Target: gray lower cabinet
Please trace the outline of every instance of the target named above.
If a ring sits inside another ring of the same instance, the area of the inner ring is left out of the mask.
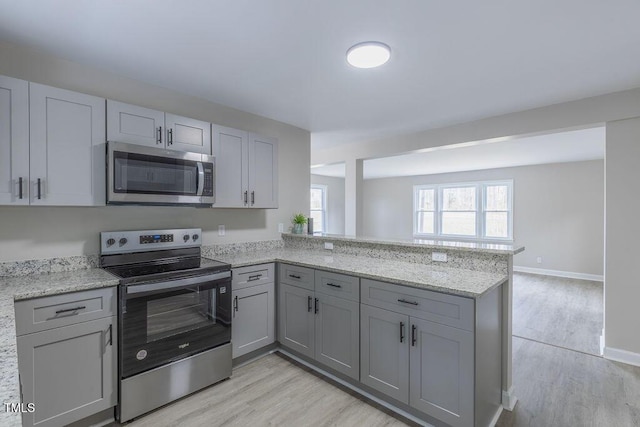
[[[316,293],[317,303],[317,312],[315,322],[315,359],[320,362],[336,370],[357,380],[359,379],[359,337],[360,331],[359,312],[360,306],[359,302]]]
[[[315,303],[313,291],[281,283],[279,287],[279,323],[278,334],[279,340],[282,345],[290,348],[312,359],[315,354],[315,342],[314,338],[315,320],[314,307]]]
[[[17,343],[20,371],[20,379],[23,403],[34,403],[36,410],[32,413],[23,413],[23,426],[63,426],[100,412],[116,405],[117,399],[116,383],[117,361],[114,343],[117,336],[115,316],[98,319],[17,337]]]
[[[474,421],[474,338],[472,332],[424,320],[411,317],[411,343],[409,363],[410,370],[409,403],[414,408],[456,427],[473,425]]]
[[[409,402],[409,323],[409,316],[383,309],[362,304],[361,309],[361,372],[360,381],[365,384],[403,403]]]
[[[281,264],[278,304],[279,322],[278,337],[280,344],[354,379],[359,381],[360,371],[360,353],[359,344],[360,326],[359,279],[350,276],[327,273],[331,279],[328,286],[319,279],[325,276],[323,272]],[[328,288],[326,293],[324,287]]]
[[[235,358],[275,342],[275,313],[274,282],[271,283],[233,290],[232,349],[232,357]]]

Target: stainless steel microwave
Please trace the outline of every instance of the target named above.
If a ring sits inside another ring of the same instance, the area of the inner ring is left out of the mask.
[[[107,145],[107,204],[187,205],[192,206],[210,207],[215,201],[215,158],[205,154],[176,151],[110,141]]]

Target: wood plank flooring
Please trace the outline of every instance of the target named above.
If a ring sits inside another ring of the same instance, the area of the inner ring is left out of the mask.
[[[599,356],[600,351],[599,344],[603,326],[603,282],[596,282],[519,273],[515,273],[513,292],[513,335]]]
[[[375,427],[415,425],[407,420],[396,418],[380,406],[369,404],[359,397],[322,379],[315,373],[276,354],[271,354],[234,370],[230,379],[180,400],[127,424],[133,427],[179,426],[184,427],[217,426],[367,426]]]

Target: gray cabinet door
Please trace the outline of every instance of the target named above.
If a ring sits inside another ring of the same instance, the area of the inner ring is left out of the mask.
[[[248,185],[248,133],[244,131],[212,124],[212,154],[216,159],[215,171],[216,179],[216,197],[214,207],[247,207],[249,202]]]
[[[97,97],[33,83],[30,83],[30,172],[31,186],[30,193],[32,205],[100,206],[105,204],[105,100]]]
[[[190,152],[194,152],[211,155],[211,124],[207,122],[168,113],[165,113],[166,137],[167,145],[167,149]]]
[[[108,141],[112,141],[128,143],[160,148],[164,148],[166,138],[164,124],[165,120],[165,116],[164,112],[111,100],[107,100],[107,137]]]
[[[117,400],[116,373],[117,354],[115,345],[117,334],[116,328],[117,322],[114,316],[17,337],[17,343],[23,403],[35,403],[36,412],[23,414],[23,426],[62,426],[84,418],[114,406]]]
[[[249,176],[249,206],[255,208],[278,208],[278,143],[276,139],[261,136],[253,134],[249,134],[249,148],[248,152]]]
[[[29,113],[28,82],[0,75],[0,204],[29,205]]]
[[[279,324],[278,335],[279,342],[284,346],[296,351],[308,357],[313,358],[315,354],[314,341],[314,323],[315,319],[314,308],[315,304],[313,292],[297,287],[284,284],[280,284],[279,288],[278,309]]]
[[[410,354],[410,405],[415,408],[455,427],[473,425],[474,401],[474,345],[472,332],[459,329],[411,317],[412,329],[411,335],[412,343]]]
[[[359,312],[360,304],[358,302],[316,293],[316,297],[318,301],[318,308],[315,321],[315,359],[320,362],[359,381],[359,325],[360,321]]]
[[[274,282],[233,291],[233,301],[234,307],[232,323],[232,357],[235,358],[275,342],[275,319]]]
[[[366,305],[361,305],[361,382],[403,403],[409,403],[409,316]]]

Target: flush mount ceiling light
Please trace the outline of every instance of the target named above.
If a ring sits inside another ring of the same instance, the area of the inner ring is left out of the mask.
[[[389,60],[391,52],[389,46],[380,42],[364,42],[352,46],[347,52],[347,60],[350,65],[359,68],[374,68],[383,65]]]

